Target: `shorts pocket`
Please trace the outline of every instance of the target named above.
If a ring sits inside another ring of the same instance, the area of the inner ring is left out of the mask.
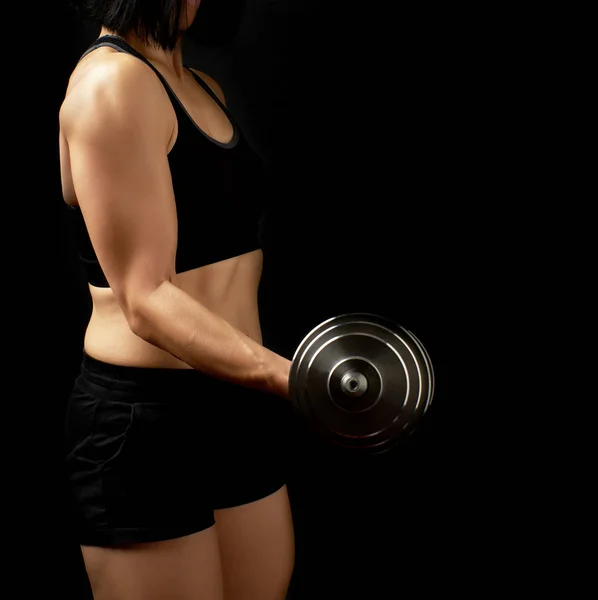
[[[74,459],[78,462],[102,466],[116,459],[123,450],[133,419],[133,408],[130,403],[117,401],[94,394],[85,381],[77,381],[69,399],[66,417],[66,451],[68,459]]]
[[[134,417],[134,410],[132,404],[107,400],[100,400],[96,408],[92,432],[90,440],[90,448],[94,461],[104,467],[117,460],[122,453],[129,436]]]

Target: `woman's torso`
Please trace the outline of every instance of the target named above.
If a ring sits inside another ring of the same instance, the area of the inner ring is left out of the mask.
[[[225,319],[238,329],[260,343],[261,339],[257,297],[262,268],[262,251],[258,249],[237,256],[178,273],[175,280],[176,285],[212,311]],[[177,358],[133,334],[123,313],[110,287],[99,287],[89,284],[92,303],[92,313],[85,333],[84,348],[89,355],[103,361],[121,365],[174,368],[191,368]],[[154,64],[178,98],[197,127],[210,137],[222,143],[228,142],[233,134],[233,127],[227,116],[198,84],[190,73],[182,81],[174,77],[158,64]],[[85,75],[109,55],[118,51],[109,47],[99,47],[83,58],[72,73],[64,101],[77,85],[85,85]],[[67,142],[60,133],[60,161],[64,201],[70,206],[78,207],[78,200],[73,188]],[[172,110],[173,132],[168,149],[169,153],[176,144],[179,123]],[[201,170],[198,168],[197,183],[201,188]]]

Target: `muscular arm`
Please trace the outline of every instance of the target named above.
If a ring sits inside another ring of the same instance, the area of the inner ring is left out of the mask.
[[[171,282],[165,280],[145,300],[136,316],[137,322],[132,330],[145,340],[169,352],[195,368],[211,375],[243,385],[272,392],[288,399],[288,380],[290,361],[270,351],[235,328],[226,321],[207,309]]]
[[[61,132],[68,146],[74,190],[99,261],[132,332],[148,342],[170,353],[196,369],[218,378],[279,395],[288,399],[289,360],[269,350],[235,328],[178,287],[175,266],[177,238],[177,217],[167,155],[167,148],[175,120],[169,99],[159,81],[147,66],[131,57],[119,54],[112,57],[86,75],[69,94],[60,114]]]

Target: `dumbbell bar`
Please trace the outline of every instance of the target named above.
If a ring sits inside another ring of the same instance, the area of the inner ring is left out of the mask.
[[[309,332],[299,345],[292,359],[289,383],[290,397],[294,410],[310,429],[332,444],[348,449],[378,453],[392,448],[402,439],[411,434],[431,404],[434,392],[434,373],[430,358],[422,343],[411,332],[390,320],[376,315],[361,313],[352,313],[328,319]]]

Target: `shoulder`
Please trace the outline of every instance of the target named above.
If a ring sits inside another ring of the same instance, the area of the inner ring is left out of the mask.
[[[158,78],[151,68],[140,60],[127,54],[118,52],[107,52],[99,55],[86,63],[78,65],[71,76],[65,97],[60,107],[59,118],[61,129],[66,132],[79,125],[104,127],[111,122],[115,128],[127,122],[142,120],[151,120],[164,114],[163,103],[170,103],[166,91]]]
[[[191,68],[190,70],[200,77],[210,88],[216,95],[222,103],[226,105],[225,97],[222,89],[220,85],[210,76],[196,69]]]

